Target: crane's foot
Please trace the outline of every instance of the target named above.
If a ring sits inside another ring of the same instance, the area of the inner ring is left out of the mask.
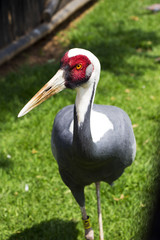
[[[94,232],[92,228],[88,228],[90,229],[85,229],[85,236],[86,240],[94,240]]]
[[[94,240],[94,232],[92,228],[91,227],[90,220],[89,216],[85,216],[85,221],[83,218],[83,222],[85,231],[85,236],[86,240]]]

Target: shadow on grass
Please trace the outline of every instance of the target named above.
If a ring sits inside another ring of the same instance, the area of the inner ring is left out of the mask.
[[[153,157],[153,165],[155,177],[151,187],[151,193],[153,197],[152,200],[152,205],[150,209],[149,215],[148,226],[146,232],[146,236],[145,234],[144,240],[159,240],[160,238],[160,183],[159,185],[160,181],[160,107],[157,111],[157,113],[155,116],[151,116],[151,119],[157,122],[158,125],[155,140],[154,138],[154,143],[157,147],[156,151]]]
[[[148,228],[149,230],[149,232],[147,238],[144,240],[159,240],[160,238],[160,203],[159,205],[160,201],[160,187],[157,194],[157,198],[154,211],[153,212],[152,220],[151,221]]]
[[[25,230],[19,233],[17,233],[8,238],[7,240],[63,240],[75,240],[77,239],[78,231],[76,228],[76,223],[72,221],[65,221],[57,219],[53,219],[53,220],[48,221],[35,225],[29,229],[25,229]]]
[[[3,170],[9,171],[7,170],[13,166],[13,162],[8,158],[2,154],[0,154],[0,168],[5,169]]]

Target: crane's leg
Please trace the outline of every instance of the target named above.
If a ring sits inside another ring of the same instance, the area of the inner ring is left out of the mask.
[[[72,193],[80,207],[81,210],[83,223],[85,231],[85,236],[86,240],[94,240],[94,232],[92,228],[91,227],[90,220],[88,216],[87,215],[85,207],[85,200],[84,191],[84,187],[80,186],[77,186],[70,188],[72,192]]]
[[[94,232],[92,228],[91,227],[90,220],[86,213],[86,211],[85,206],[81,207],[80,207],[82,215],[82,219],[83,221],[85,232],[85,236],[86,240],[94,240]]]
[[[96,188],[97,200],[97,204],[98,216],[99,226],[99,230],[100,240],[104,240],[103,229],[102,215],[101,210],[100,195],[100,182],[97,182],[96,184]]]

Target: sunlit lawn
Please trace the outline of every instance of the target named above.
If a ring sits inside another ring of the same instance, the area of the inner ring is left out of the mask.
[[[135,161],[115,183],[112,188],[104,182],[101,189],[105,239],[116,240],[138,240],[145,239],[145,233],[148,228],[148,221],[151,216],[152,208],[155,203],[155,194],[159,168],[160,144],[159,134],[160,130],[160,64],[156,63],[155,59],[160,56],[160,14],[149,14],[144,8],[154,1],[125,0],[117,1],[100,0],[82,19],[75,23],[73,28],[65,32],[65,41],[61,43],[64,48],[79,47],[89,49],[98,57],[102,65],[101,78],[97,90],[95,102],[99,104],[115,105],[124,109],[129,115],[132,121],[137,142],[137,155]],[[75,91],[67,90],[50,99],[21,119],[17,119],[17,114],[24,105],[57,70],[60,65],[47,63],[43,65],[31,67],[25,66],[16,72],[0,78],[0,203],[0,240],[52,240],[82,240],[84,235],[79,208],[67,187],[63,184],[58,172],[57,164],[52,155],[50,145],[50,139],[53,121],[57,112],[66,105],[73,104],[75,97]],[[95,239],[98,239],[98,229],[95,188],[92,184],[86,188],[86,204],[95,232]]]

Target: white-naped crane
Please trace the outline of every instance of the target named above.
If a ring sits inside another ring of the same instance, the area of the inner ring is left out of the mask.
[[[85,234],[85,238],[89,240],[94,239],[94,233],[91,227],[90,220],[86,212],[85,207],[84,187],[92,183],[96,184],[97,201],[100,236],[100,240],[104,240],[102,222],[102,217],[100,205],[100,182],[103,181],[111,184],[120,177],[126,167],[132,164],[135,157],[136,151],[136,143],[130,119],[126,113],[120,108],[113,106],[93,104],[96,90],[100,75],[100,63],[96,56],[89,51],[84,49],[74,48],[65,53],[61,60],[60,68],[56,74],[39,91],[24,107],[17,117],[21,117],[50,97],[66,88],[76,89],[77,93],[76,97],[75,104],[64,107],[56,116],[53,126],[52,135],[52,152],[59,165],[59,171],[63,181],[68,186],[80,207],[84,224]]]

